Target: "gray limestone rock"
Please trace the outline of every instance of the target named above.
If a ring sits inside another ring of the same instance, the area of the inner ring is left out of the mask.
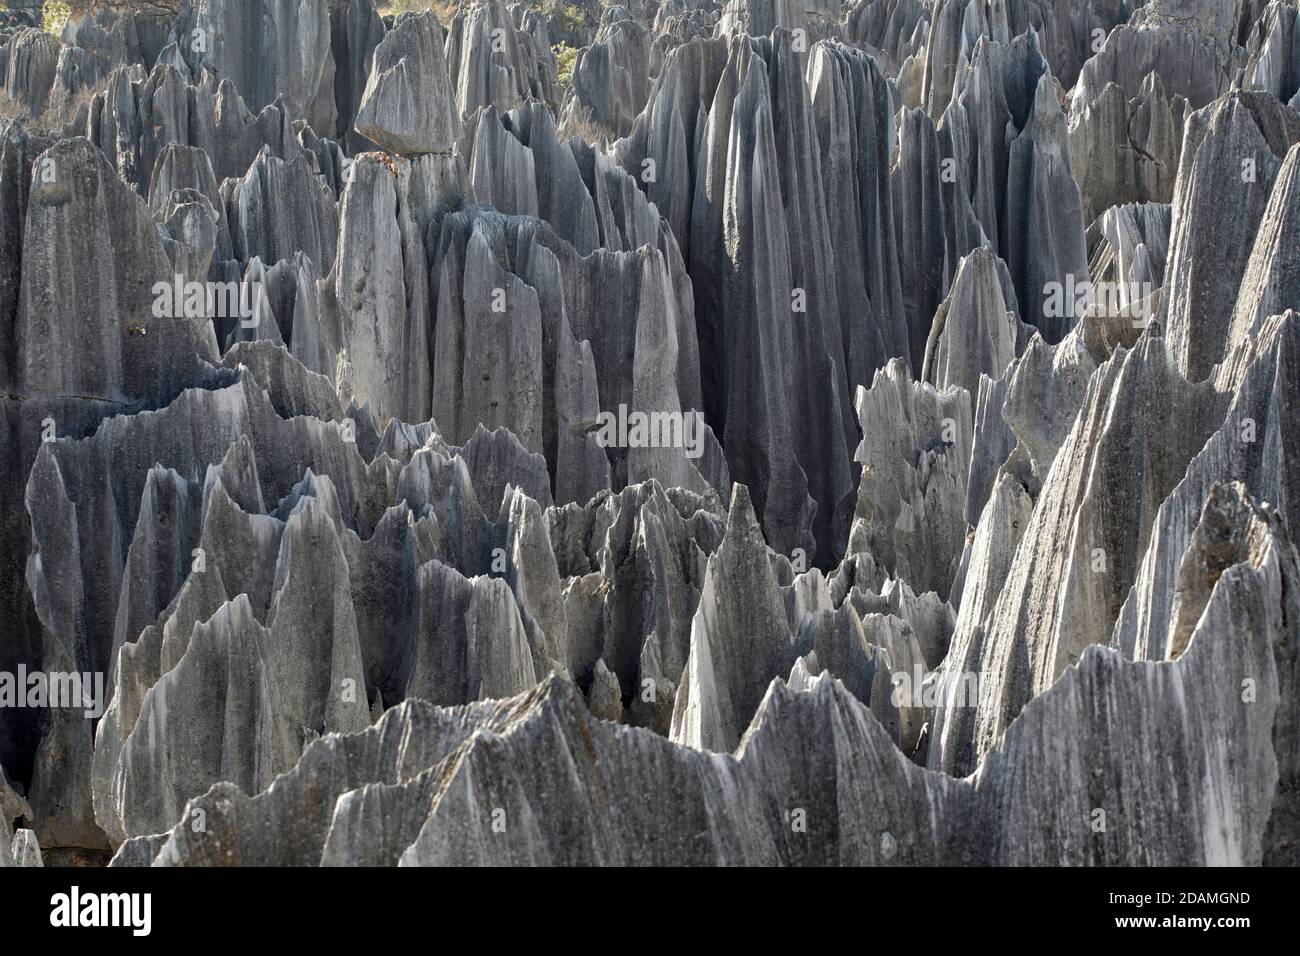
[[[1293,240],[1300,227],[1300,143],[1290,148],[1276,178],[1243,273],[1236,303],[1227,332],[1225,347],[1225,360],[1240,346],[1260,335],[1269,318],[1300,305],[1300,255]]]
[[[943,181],[944,159],[934,125],[924,111],[918,108],[901,112],[898,157],[891,171],[891,185],[895,198],[895,235],[899,249],[898,260],[908,335],[908,355],[915,373],[922,372],[926,346],[934,317],[944,298],[958,264],[948,262],[949,229],[947,225]]]
[[[949,294],[935,313],[926,349],[922,378],[940,390],[956,386],[973,395],[978,395],[981,375],[1000,379],[1010,363],[1024,348],[1032,330],[1018,320],[1010,276],[1003,262],[986,249],[977,249],[960,262]]]
[[[932,15],[927,5],[919,0],[859,0],[848,9],[844,24],[844,36],[846,40],[862,46],[876,55],[887,57],[895,76],[908,58],[925,49]]]
[[[545,452],[557,501],[584,499],[605,486],[620,487],[650,478],[699,491],[711,486],[724,491],[729,482],[717,440],[699,409],[699,372],[693,344],[690,289],[673,244],[664,253],[648,245],[629,253],[600,250],[582,257],[550,229],[534,220],[466,208],[443,220],[433,269],[438,316],[433,359],[445,371],[434,384],[433,411],[451,441],[467,441],[478,423],[509,426],[530,452]],[[559,460],[560,450],[573,448],[581,455]],[[620,315],[618,322],[596,321],[595,315]],[[633,430],[638,416],[648,416],[641,429]]]
[[[1228,351],[1230,320],[1251,255],[1253,238],[1266,209],[1287,152],[1300,138],[1300,116],[1266,93],[1232,93],[1188,117],[1173,207],[1166,278],[1167,293],[1160,313],[1182,373],[1196,381],[1206,379]]]
[[[20,829],[15,832],[12,841],[12,851],[13,865],[17,867],[40,867],[44,865],[40,848],[36,835],[31,829]],[[4,847],[0,847],[1,852]]]
[[[735,748],[772,678],[788,673],[799,655],[785,616],[777,583],[747,490],[737,483],[731,501],[725,538],[712,556],[691,630],[690,650],[674,706],[670,739],[697,749],[729,751]]]
[[[355,128],[357,114],[370,74],[374,50],[384,38],[387,31],[373,0],[347,0],[347,3],[334,4],[330,12],[331,34],[331,55],[335,63],[334,98],[338,116],[336,132],[321,130],[322,135],[330,135],[346,146],[349,155],[368,149],[367,141]]]
[[[1110,31],[1101,49],[1084,64],[1072,95],[1075,106],[1095,102],[1108,82],[1116,85],[1127,99],[1135,98],[1148,76],[1155,72],[1169,94],[1185,98],[1195,111],[1227,92],[1243,54],[1233,33],[1234,4],[1213,0],[1154,0],[1135,11],[1129,22]]]
[[[544,26],[537,35],[521,29],[502,0],[485,0],[459,10],[449,26],[446,44],[447,61],[460,115],[466,118],[485,106],[496,106],[498,113],[505,113],[529,99],[541,100],[554,110],[558,105],[556,64]]]
[[[204,67],[232,80],[254,110],[259,110],[281,97],[290,116],[304,120],[321,132],[332,131],[337,114],[334,98],[335,63],[331,55],[330,4],[324,0],[250,0],[223,0],[198,0],[194,5],[190,45],[181,48],[196,76]]]
[[[633,706],[632,721],[667,732],[674,694],[690,651],[692,624],[703,589],[708,557],[723,539],[725,514],[716,496],[702,497],[678,490],[666,491],[654,480],[613,494],[606,493],[581,508],[573,505],[547,512],[548,527],[559,573],[566,582],[563,599],[569,624],[570,662],[576,679],[585,684],[597,658],[617,676]]]
[[[1138,660],[1160,659],[1166,656],[1165,641],[1175,617],[1173,607],[1179,596],[1177,584],[1180,563],[1214,484],[1238,480],[1258,489],[1261,499],[1276,502],[1283,519],[1288,519],[1295,496],[1294,425],[1289,410],[1296,401],[1295,390],[1285,384],[1294,365],[1300,316],[1292,310],[1269,321],[1255,337],[1238,345],[1238,358],[1220,368],[1216,387],[1232,396],[1220,426],[1188,465],[1186,474],[1160,507],[1138,575],[1115,624],[1112,644]]]
[[[242,177],[264,148],[278,158],[291,160],[302,151],[284,104],[278,101],[251,112],[240,89],[227,77],[220,79],[213,72],[204,72],[196,81],[169,64],[159,64],[146,76],[120,68],[108,78],[107,87],[92,98],[85,126],[87,138],[99,146],[124,178],[143,193],[147,190],[157,158],[171,144],[202,148],[207,154],[218,183],[227,177]]]
[[[838,25],[839,8],[828,0],[727,0],[717,27],[720,33],[747,33],[752,36],[765,36],[778,28],[803,29],[814,39],[820,38]]]
[[[410,200],[421,171],[405,159],[387,160],[380,154],[366,153],[356,159],[340,206],[337,257],[330,277],[337,308],[337,348],[351,366],[352,393],[358,401],[370,405],[383,421],[393,417],[406,421],[425,421],[430,415],[428,341],[431,330],[430,303],[423,242]],[[440,422],[454,429],[454,421],[436,413]],[[457,441],[461,436],[454,430],[448,435]]]
[[[579,52],[572,69],[572,81],[575,101],[589,112],[591,121],[617,137],[627,135],[648,101],[652,79],[651,60],[655,33],[630,18],[602,25],[593,43]]]
[[[1107,641],[1140,564],[1159,506],[1182,477],[1187,465],[1222,420],[1227,401],[1212,386],[1189,383],[1178,373],[1165,340],[1147,333],[1131,352],[1120,349],[1092,375],[1078,417],[1053,461],[987,622],[969,619],[966,627],[985,629],[975,670],[983,686],[977,710],[961,709],[939,739],[943,768],[959,773],[971,769],[1028,701],[1051,686],[1090,644]],[[952,646],[969,640],[959,626]],[[1165,426],[1177,416],[1177,428]]]
[[[1070,107],[1069,144],[1071,168],[1083,194],[1083,220],[1090,223],[1111,207],[1126,203],[1170,203],[1179,169],[1184,123],[1189,110],[1186,100],[1177,95],[1168,95],[1158,72],[1148,75],[1130,100],[1119,85],[1107,83],[1094,101],[1087,102],[1076,96]]]
[[[1300,37],[1296,30],[1300,12],[1295,5],[1284,0],[1271,0],[1261,16],[1253,24],[1246,45],[1247,56],[1238,83],[1240,88],[1266,91],[1295,108],[1300,99]]]
[[[21,395],[78,396],[123,406],[165,401],[196,377],[200,361],[215,357],[213,333],[191,319],[170,315],[158,307],[157,282],[167,283],[172,271],[158,231],[144,202],[119,180],[100,153],[83,138],[62,141],[35,159],[37,171],[28,207],[22,279],[15,333],[18,359],[14,385]]]
[[[490,0],[458,4],[444,30],[431,12],[381,19],[374,0],[195,0],[167,15],[98,7],[54,37],[36,30],[0,31],[0,482],[0,604],[0,676],[42,670],[92,692],[0,711],[0,865],[37,865],[115,850],[114,866],[549,864],[1218,865],[1298,862],[1300,561],[1291,542],[1298,478],[1300,151],[1295,0],[860,0],[856,3],[672,0],[542,11]]]
[[[1288,670],[1275,656],[1275,643],[1295,631],[1279,593],[1299,576],[1296,553],[1276,522],[1246,506],[1229,520],[1258,545],[1220,575],[1187,652],[1176,661],[1139,665],[1096,647],[1012,727],[975,779],[957,780],[910,764],[867,708],[829,675],[812,679],[796,664],[797,690],[775,679],[735,755],[706,754],[593,718],[575,687],[556,677],[515,700],[451,710],[404,705],[367,732],[318,741],[277,787],[253,799],[224,784],[190,804],[209,819],[204,832],[178,824],[157,853],[156,864],[296,863],[431,865],[440,863],[661,864],[1106,864],[1135,858],[1149,864],[1259,864],[1276,825],[1272,791],[1280,779],[1271,739]],[[1241,707],[1236,677],[1258,674],[1259,704]],[[1243,746],[1227,761],[1212,728],[1225,725]],[[1139,742],[1115,736],[1106,725],[1118,715],[1141,732]],[[1249,640],[1236,608],[1248,611],[1265,640]],[[443,729],[442,733],[411,733],[415,717]],[[1165,767],[1150,761],[1151,746],[1176,758]],[[1108,811],[1104,835],[1092,828],[1096,808]],[[1168,801],[1181,801],[1184,814],[1154,813]],[[1023,782],[1040,780],[1050,799]]]
[[[958,569],[966,533],[965,521],[966,481],[971,459],[972,410],[969,393],[955,385],[940,392],[927,383],[914,382],[905,363],[897,358],[877,374],[870,389],[859,388],[857,410],[863,436],[855,458],[864,467],[849,542],[849,554],[866,553],[887,570],[920,591],[935,591],[946,600]]]
[[[406,155],[449,151],[461,132],[443,51],[444,39],[441,27],[431,11],[422,14],[404,16],[374,49],[369,67],[369,75],[357,109],[356,131],[387,151]]]
[[[592,685],[587,703],[594,717],[613,722],[619,722],[623,715],[622,695],[617,677],[606,666],[603,660],[598,660],[594,668]]]
[[[55,81],[60,49],[59,41],[49,33],[35,28],[20,29],[9,37],[4,52],[4,92],[6,97],[32,117],[39,116],[45,108]]]
[[[301,253],[314,263],[330,264],[334,261],[342,230],[332,191],[319,178],[304,155],[287,162],[274,156],[265,147],[242,178],[233,184],[226,199],[226,217],[229,223],[234,257],[245,263],[257,255],[263,262],[273,264]]]
[[[3,832],[7,835],[13,828],[16,820],[20,818],[26,819],[31,817],[32,811],[26,800],[14,788],[3,768],[0,766],[0,814],[3,818]]]
[[[1050,291],[1055,283],[1070,287],[1088,276],[1081,195],[1071,171],[1065,118],[1050,67],[1041,50],[1037,33],[1032,30],[1007,43],[979,38],[967,67],[956,76],[951,102],[943,114],[942,127],[951,142],[958,183],[991,246],[1008,264],[1021,318],[1055,344],[1068,332],[1073,322],[1050,309]]]

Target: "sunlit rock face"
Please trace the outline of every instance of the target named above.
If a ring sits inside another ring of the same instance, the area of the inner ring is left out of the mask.
[[[84,855],[119,866],[754,865],[1296,865],[1300,844],[1300,557],[1294,544],[1300,488],[1300,31],[1294,1],[747,0],[528,7],[487,0],[397,15],[372,0],[196,0],[172,11],[97,8],[54,33],[0,25],[0,496],[0,866],[38,866]]]

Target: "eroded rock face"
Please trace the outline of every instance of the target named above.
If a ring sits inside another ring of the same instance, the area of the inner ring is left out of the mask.
[[[1136,9],[1128,22],[1109,32],[1101,49],[1083,66],[1073,93],[1075,104],[1094,102],[1107,84],[1114,83],[1128,98],[1134,98],[1150,74],[1158,75],[1166,91],[1187,100],[1193,110],[1199,109],[1228,91],[1235,70],[1243,54],[1236,31],[1236,5],[1218,0],[1191,0],[1187,2],[1155,1]]]
[[[1297,556],[1300,134],[1294,1],[954,0],[584,6],[585,22],[492,1],[383,20],[373,0],[201,0],[170,15],[96,9],[56,38],[32,29],[0,33],[0,497],[0,680],[21,669],[87,677],[93,698],[0,708],[0,866],[112,850],[115,865],[763,864],[1293,864],[1300,845]]]
[[[1265,90],[1294,108],[1300,103],[1300,62],[1296,59],[1300,50],[1296,42],[1297,8],[1281,0],[1272,0],[1252,28],[1246,45],[1247,55],[1240,82],[1241,88]]]
[[[335,63],[330,53],[330,4],[324,0],[254,0],[251,8],[241,0],[200,0],[194,6],[191,39],[188,50],[181,46],[196,75],[207,66],[219,76],[229,77],[256,111],[282,97],[287,111],[323,132],[331,131],[337,112],[334,96]]]
[[[1167,274],[1168,293],[1162,314],[1182,371],[1195,380],[1204,380],[1229,351],[1227,316],[1231,314],[1252,252],[1252,239],[1263,216],[1288,151],[1300,138],[1300,116],[1267,94],[1235,92],[1203,108],[1188,119],[1174,200]]]
[[[923,378],[941,390],[954,385],[973,395],[978,395],[980,376],[999,378],[1013,359],[1023,350],[1032,330],[1019,321],[1009,274],[1004,263],[985,249],[978,249],[960,262],[948,297],[935,312],[923,363]]]
[[[1292,675],[1274,657],[1274,648],[1295,626],[1273,591],[1300,574],[1296,554],[1273,516],[1242,498],[1239,486],[1209,501],[1205,521],[1253,543],[1211,586],[1203,619],[1184,655],[1153,666],[1124,661],[1116,652],[1096,647],[1007,734],[974,780],[957,780],[907,762],[864,705],[833,677],[799,678],[802,690],[774,680],[735,755],[711,756],[593,718],[573,685],[553,677],[522,698],[452,710],[405,703],[363,734],[315,742],[275,789],[252,798],[223,783],[189,805],[209,819],[203,833],[180,824],[167,834],[126,843],[117,860],[123,865],[153,856],[156,865],[215,864],[431,865],[453,863],[656,863],[1095,864],[1137,859],[1149,864],[1259,864],[1265,857],[1273,817],[1272,790],[1280,775],[1270,744],[1282,686]],[[1172,774],[1152,767],[1147,749],[1093,728],[1098,715],[1118,712],[1176,759]],[[1228,761],[1200,718],[1210,712],[1246,746]],[[1235,682],[1214,677],[1260,674],[1261,696],[1255,706],[1242,706]],[[1150,819],[1145,809],[1181,798],[1188,812]],[[1105,834],[1090,838],[1092,813],[1109,808]],[[1028,778],[1051,790],[1054,800],[1042,801],[1020,784]],[[1230,609],[1244,602],[1258,618],[1249,626]],[[877,781],[870,789],[844,786],[862,773]],[[272,838],[280,825],[291,825],[295,840]],[[1185,689],[1196,688],[1196,716],[1186,707]],[[1265,640],[1240,640],[1252,625]],[[1210,805],[1206,792],[1231,797]]]
[[[870,389],[859,389],[857,407],[863,438],[855,456],[863,469],[849,545],[849,554],[868,553],[884,567],[922,591],[934,590],[946,599],[958,569],[966,530],[962,516],[971,451],[972,408],[969,393],[956,385],[938,392],[931,384],[914,382],[903,363],[896,359],[877,375]]]
[[[362,93],[355,123],[357,132],[388,151],[407,155],[448,151],[460,134],[460,122],[454,107],[451,85],[443,52],[444,38],[442,30],[433,14],[428,12],[420,15],[405,15],[374,49],[367,83]]]
[[[5,66],[4,91],[9,100],[19,105],[30,114],[37,115],[43,111],[54,83],[60,48],[58,40],[43,30],[29,28],[18,31],[9,37],[5,50]]]
[[[499,112],[506,112],[531,98],[541,101],[553,109],[558,106],[556,64],[545,25],[531,20],[532,30],[524,28],[522,7],[514,7],[522,15],[519,23],[501,0],[484,0],[459,10],[449,26],[446,46],[447,60],[460,114],[466,118],[482,107],[495,106]]]
[[[1130,99],[1119,84],[1107,83],[1094,101],[1086,101],[1077,93],[1071,104],[1069,135],[1071,168],[1083,195],[1083,216],[1089,224],[1112,207],[1125,203],[1170,203],[1178,174],[1184,124],[1190,107],[1182,96],[1168,94],[1160,74],[1152,71]]]
[[[1022,318],[1039,329],[1050,343],[1058,342],[1072,328],[1073,320],[1050,307],[1051,289],[1056,285],[1072,286],[1088,275],[1081,193],[1071,171],[1066,122],[1050,67],[1041,50],[1037,34],[1032,30],[1005,43],[980,37],[966,69],[958,73],[942,123],[956,166],[958,184],[986,240],[1007,263]]]

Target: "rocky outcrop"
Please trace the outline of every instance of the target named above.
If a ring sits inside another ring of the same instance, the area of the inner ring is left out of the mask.
[[[942,391],[950,386],[957,386],[973,396],[978,394],[981,374],[998,379],[1029,339],[1031,330],[1019,321],[1009,274],[1004,263],[986,249],[978,249],[960,262],[949,294],[936,312],[927,345],[923,365],[923,379]]]
[[[36,116],[43,112],[54,84],[60,48],[58,40],[43,30],[28,28],[17,31],[8,39],[4,53],[4,92],[9,101],[18,105],[29,115]]]
[[[1030,31],[1006,43],[981,37],[975,45],[969,65],[954,80],[952,99],[943,115],[942,126],[951,146],[956,179],[987,241],[1008,265],[1022,320],[1038,328],[1049,342],[1056,343],[1070,330],[1071,322],[1050,308],[1049,295],[1053,285],[1071,286],[1088,275],[1081,196],[1071,172],[1066,123],[1049,66],[1041,51],[1037,33]],[[970,250],[958,248],[958,256]]]
[[[350,155],[368,149],[368,142],[355,128],[357,112],[370,75],[374,50],[384,38],[387,31],[373,0],[347,0],[346,4],[334,4],[330,12],[331,30],[331,55],[335,61],[334,96],[338,119],[334,132],[321,130],[345,145]]]
[[[110,76],[105,91],[96,94],[89,105],[86,136],[108,156],[120,175],[145,195],[158,158],[170,144],[201,148],[207,155],[218,183],[227,177],[241,178],[265,148],[278,159],[293,160],[301,148],[292,131],[293,116],[279,103],[271,103],[254,114],[233,82],[206,71],[196,84],[170,64],[161,64],[144,78],[121,68]]]
[[[1300,43],[1297,39],[1297,19],[1300,14],[1295,5],[1281,0],[1272,0],[1252,28],[1246,45],[1247,57],[1238,83],[1242,89],[1264,90],[1295,109],[1300,103]]]
[[[374,49],[368,79],[362,93],[355,122],[356,131],[387,151],[407,155],[449,151],[460,134],[459,118],[454,107],[451,85],[443,52],[444,38],[441,28],[433,14],[405,15]]]
[[[1160,537],[1155,524],[1167,521],[1147,503],[1169,499],[1199,457],[1216,445],[1239,440],[1240,427],[1229,408],[1255,392],[1245,382],[1275,376],[1283,343],[1289,340],[1292,321],[1274,320],[1275,347],[1262,345],[1223,370],[1217,382],[1190,384],[1177,372],[1171,348],[1148,331],[1130,353],[1122,348],[1093,375],[1077,419],[1051,465],[996,602],[986,622],[960,621],[952,644],[955,649],[969,642],[966,662],[993,686],[975,709],[948,706],[947,720],[931,752],[931,764],[958,772],[973,765],[1030,698],[1051,686],[1089,644],[1109,641],[1109,634],[1123,616],[1129,634],[1120,645],[1134,649],[1131,587],[1139,581],[1153,595],[1151,546]],[[1211,483],[1237,477],[1234,467],[1223,467],[1189,492],[1199,508]],[[1134,447],[1131,435],[1161,435],[1158,447]],[[1165,556],[1162,573],[1172,582],[1175,557]],[[1149,425],[1122,421],[1131,416],[1147,419]],[[1178,429],[1161,426],[1177,414]],[[1087,459],[1076,458],[1086,446]]]
[[[1188,118],[1173,208],[1166,279],[1168,291],[1161,314],[1182,373],[1194,380],[1207,379],[1214,365],[1224,359],[1232,344],[1228,339],[1229,322],[1252,251],[1250,240],[1263,216],[1287,151],[1300,139],[1300,117],[1265,93],[1232,93]]]
[[[21,505],[0,511],[0,864],[38,865],[115,854],[115,865],[317,865],[769,863],[1177,865],[1294,863],[1300,836],[1295,547],[1300,121],[1296,120],[1294,0],[911,2],[582,4],[578,12],[468,1],[446,12],[381,17],[374,0],[198,0],[165,14],[103,8],[74,19],[59,39],[32,31],[0,33],[0,495]],[[49,675],[47,699],[9,706],[17,673]]]
[[[962,518],[966,497],[966,480],[971,458],[972,416],[970,394],[955,385],[938,392],[931,384],[914,382],[904,363],[896,359],[876,375],[870,389],[859,389],[857,411],[863,437],[855,455],[863,470],[849,543],[849,554],[868,553],[878,564],[920,591],[934,591],[946,599],[957,572],[967,528]]]
[[[931,16],[928,6],[918,0],[859,0],[846,11],[844,39],[864,47],[875,55],[886,57],[892,74],[900,79],[914,65],[908,61],[926,52]],[[909,100],[908,107],[916,107],[917,103]],[[916,70],[918,83],[920,79],[920,71]]]
[[[1071,168],[1082,192],[1084,221],[1090,223],[1113,206],[1128,203],[1170,203],[1178,174],[1184,124],[1189,108],[1184,97],[1168,95],[1159,73],[1151,72],[1130,100],[1121,86],[1107,82],[1095,100],[1087,101],[1077,94],[1070,106],[1069,144]]]
[[[1164,293],[1171,224],[1171,207],[1163,204],[1145,203],[1110,207],[1089,229],[1090,265],[1094,292],[1087,297],[1088,314],[1093,317],[1127,319],[1134,329],[1144,328],[1158,312]],[[1123,330],[1123,321],[1102,323],[1114,330]]]
[[[192,23],[185,24],[190,44],[179,46],[196,76],[206,68],[233,82],[253,110],[259,110],[282,97],[287,114],[323,132],[332,130],[338,113],[334,98],[335,62],[331,54],[330,4],[324,0],[254,0],[250,9],[243,0],[199,0],[194,5]]]
[[[556,66],[544,25],[534,22],[535,33],[524,30],[501,0],[483,0],[457,12],[447,31],[446,57],[460,115],[466,117],[487,106],[495,106],[499,113],[507,112],[531,98],[546,103],[553,111],[558,105]]]
[[[593,43],[579,52],[571,70],[575,101],[589,111],[591,120],[615,136],[624,136],[631,132],[634,120],[643,110],[648,100],[652,80],[651,63],[655,34],[632,19],[626,18],[602,25]]]
[[[1186,2],[1154,0],[1135,11],[1129,21],[1109,32],[1101,49],[1084,64],[1072,95],[1075,110],[1082,105],[1095,102],[1108,84],[1115,84],[1126,98],[1136,98],[1150,74],[1156,74],[1168,94],[1186,99],[1192,110],[1198,110],[1228,91],[1243,53],[1236,35],[1236,5],[1212,0],[1190,0]]]
[[[789,673],[798,655],[787,623],[775,574],[747,492],[738,484],[731,501],[726,536],[711,559],[691,631],[691,646],[673,711],[671,739],[699,749],[733,751],[773,677]]]
[[[300,155],[290,162],[276,158],[265,147],[241,179],[228,188],[226,211],[234,257],[245,264],[255,256],[267,264],[289,259],[300,253],[314,263],[328,264],[334,261],[340,229],[333,192],[319,178],[305,156]]]
[[[596,251],[585,257],[537,221],[468,208],[443,220],[434,266],[438,321],[434,342],[435,361],[447,371],[433,384],[433,413],[452,442],[465,442],[479,422],[509,427],[530,451],[544,453],[554,473],[556,501],[584,500],[610,480],[615,488],[651,479],[701,492],[712,486],[721,493],[727,490],[726,468],[700,406],[698,361],[693,347],[690,292],[672,243],[662,252],[648,245],[633,252]],[[561,446],[582,449],[580,459],[567,458],[563,491],[557,455]],[[621,315],[618,322],[601,321],[570,304],[593,303],[602,315]],[[645,415],[641,429],[627,424]]]
[[[1114,652],[1097,647],[1010,730],[976,779],[957,780],[909,764],[864,705],[833,677],[799,678],[801,691],[774,680],[735,755],[708,755],[593,718],[574,688],[556,677],[519,699],[452,710],[405,704],[364,734],[327,738],[314,744],[277,787],[253,799],[224,784],[191,803],[187,815],[203,812],[208,824],[201,830],[183,825],[122,850],[121,863],[156,852],[156,865],[219,864],[431,865],[437,863],[629,863],[1094,864],[1136,859],[1152,864],[1259,864],[1272,834],[1272,789],[1280,778],[1270,742],[1283,682],[1291,678],[1274,651],[1295,626],[1277,599],[1284,582],[1297,578],[1296,552],[1265,511],[1217,506],[1214,514],[1256,544],[1219,576],[1188,650],[1177,660],[1151,665],[1128,663]],[[1106,719],[1119,713],[1176,757],[1172,771],[1152,765],[1147,747],[1107,732]],[[1206,726],[1208,716],[1245,745],[1228,761]],[[1248,606],[1266,640],[1242,640],[1240,605]],[[1257,674],[1255,703],[1243,707],[1237,677]],[[1152,817],[1144,811],[1182,799],[1186,813]],[[1037,780],[1054,798],[1025,793],[1024,780]],[[865,775],[877,782],[870,789],[841,785]]]

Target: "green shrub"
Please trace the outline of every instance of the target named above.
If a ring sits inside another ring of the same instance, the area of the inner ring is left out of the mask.
[[[392,15],[396,17],[408,12],[419,13],[429,10],[433,11],[444,29],[449,26],[457,11],[457,3],[453,0],[381,0],[376,4],[381,15]]]
[[[576,33],[584,29],[587,24],[587,18],[585,12],[577,4],[561,2],[563,0],[548,0],[544,8],[544,12],[555,27],[561,30],[571,33]]]
[[[572,81],[572,74],[579,50],[564,43],[559,43],[552,47],[556,60],[558,72],[558,78],[561,85],[566,88],[570,86]]]
[[[66,25],[71,13],[70,5],[64,0],[46,0],[43,7],[43,15],[42,26],[45,31],[60,37]]]

